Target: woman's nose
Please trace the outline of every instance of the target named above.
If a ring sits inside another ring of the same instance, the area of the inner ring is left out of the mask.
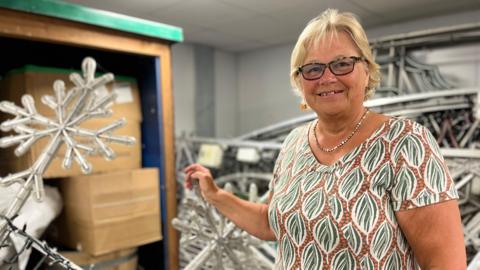
[[[322,84],[337,81],[337,76],[331,72],[332,71],[328,68],[326,68],[322,77],[320,78],[319,79],[318,83]]]

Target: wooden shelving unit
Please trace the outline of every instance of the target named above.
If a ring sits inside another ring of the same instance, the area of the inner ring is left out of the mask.
[[[140,249],[140,262],[148,269],[178,269],[178,234],[170,224],[171,219],[176,216],[176,183],[174,155],[174,138],[173,105],[170,45],[183,39],[182,30],[179,28],[120,15],[87,8],[54,0],[0,0],[0,73],[29,64],[79,69],[82,59],[87,56],[93,56],[99,64],[100,71],[106,71],[137,78],[141,94],[143,119],[142,128],[142,162],[144,167],[158,167],[160,171],[160,184],[163,236],[163,241],[145,246]]]

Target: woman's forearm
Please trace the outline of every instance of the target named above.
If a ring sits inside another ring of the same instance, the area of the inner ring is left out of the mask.
[[[234,223],[240,228],[252,235],[263,240],[276,240],[275,236],[269,225],[268,218],[268,205],[266,204],[250,202],[239,198],[232,194],[221,189],[219,189],[214,196],[210,196],[209,201],[222,214]]]

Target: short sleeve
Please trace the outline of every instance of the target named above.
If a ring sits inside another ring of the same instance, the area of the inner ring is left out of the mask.
[[[435,139],[429,130],[419,124],[409,120],[405,120],[405,125],[402,134],[398,139],[392,142],[391,157],[394,169],[394,180],[390,191],[393,204],[394,210],[398,211],[416,208],[454,199],[458,199],[458,194],[448,168]]]

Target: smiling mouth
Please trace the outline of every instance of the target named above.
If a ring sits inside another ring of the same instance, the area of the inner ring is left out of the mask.
[[[317,95],[324,97],[327,96],[329,96],[341,93],[344,91],[342,90],[335,90],[333,91],[323,92]]]

